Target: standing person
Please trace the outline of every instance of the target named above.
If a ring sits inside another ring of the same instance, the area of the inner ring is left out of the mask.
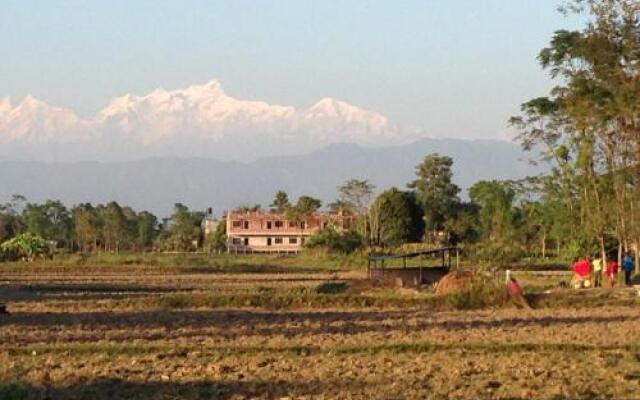
[[[619,266],[616,260],[615,260],[613,256],[607,263],[606,271],[605,273],[607,277],[609,282],[609,286],[612,288],[614,287],[616,282],[617,282],[617,275],[619,270]]]
[[[602,286],[602,277],[603,265],[603,261],[601,257],[596,256],[593,262],[592,261],[593,271],[593,281],[594,287],[598,287]]]
[[[631,283],[631,275],[635,267],[633,258],[631,257],[629,253],[625,253],[623,260],[622,265],[624,272],[624,281],[625,285],[629,286]]]

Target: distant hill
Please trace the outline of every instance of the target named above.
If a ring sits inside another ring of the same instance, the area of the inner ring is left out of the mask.
[[[82,202],[102,202],[114,200],[139,210],[146,209],[160,216],[167,215],[175,202],[182,202],[194,209],[212,207],[217,214],[240,203],[259,203],[267,207],[277,190],[284,189],[293,200],[302,193],[330,201],[336,198],[336,186],[350,178],[369,179],[380,191],[393,185],[403,189],[414,176],[415,167],[428,153],[439,153],[454,158],[455,182],[465,190],[476,181],[483,179],[505,179],[520,178],[538,173],[538,169],[525,162],[525,156],[517,145],[506,141],[485,140],[423,139],[412,144],[373,148],[350,144],[335,144],[307,154],[264,158],[248,163],[199,158],[153,158],[137,161],[115,162],[46,162],[0,160],[0,200],[6,200],[13,194],[23,194],[31,201],[40,201],[50,198],[59,199],[70,205]]]

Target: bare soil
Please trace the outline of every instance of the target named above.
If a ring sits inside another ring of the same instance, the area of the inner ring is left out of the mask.
[[[233,297],[246,293],[283,293],[300,288],[313,288],[323,282],[359,279],[361,273],[187,274],[141,276],[134,273],[102,274],[88,271],[79,273],[0,275],[0,302],[7,301],[11,316],[0,316],[0,399],[363,399],[486,398],[519,399],[604,398],[631,399],[640,397],[640,305],[630,290],[581,294],[568,291],[555,294],[567,300],[552,308],[525,310],[510,307],[471,311],[438,311],[423,307],[344,307],[340,302],[273,310],[255,304],[241,307],[195,307],[164,309],[157,306],[157,297],[177,293],[185,297],[223,293]],[[398,296],[409,301],[427,295],[371,288],[372,296]],[[586,296],[600,296],[592,307],[578,304]]]

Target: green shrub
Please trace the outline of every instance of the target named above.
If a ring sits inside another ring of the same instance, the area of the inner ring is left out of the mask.
[[[46,241],[40,236],[29,233],[24,233],[16,236],[0,245],[0,250],[4,259],[17,260],[22,259],[28,261],[33,261],[35,258],[47,256],[50,251]]]
[[[473,282],[467,287],[460,291],[454,292],[446,295],[445,302],[446,306],[451,309],[462,310],[477,309],[500,305],[504,302],[505,298],[503,286],[494,281],[484,281],[478,280]]]
[[[225,251],[227,247],[226,225],[222,220],[218,225],[213,233],[205,237],[203,246],[206,251],[210,253],[221,253]]]
[[[338,294],[343,293],[347,290],[348,286],[347,282],[326,282],[317,286],[315,290],[317,294]]]
[[[351,231],[347,231],[342,233],[338,232],[332,227],[328,226],[310,237],[304,247],[311,248],[325,248],[332,252],[347,254],[351,253],[361,248],[363,244],[362,237],[357,232]]]

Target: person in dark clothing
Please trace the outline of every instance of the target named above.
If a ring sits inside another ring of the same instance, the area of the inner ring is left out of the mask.
[[[624,281],[625,285],[629,286],[631,283],[631,276],[633,271],[635,267],[633,258],[627,253],[624,256],[622,263],[622,267],[624,272]]]

